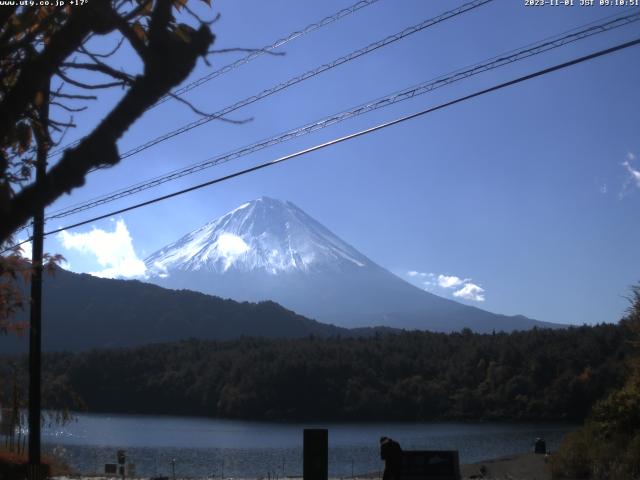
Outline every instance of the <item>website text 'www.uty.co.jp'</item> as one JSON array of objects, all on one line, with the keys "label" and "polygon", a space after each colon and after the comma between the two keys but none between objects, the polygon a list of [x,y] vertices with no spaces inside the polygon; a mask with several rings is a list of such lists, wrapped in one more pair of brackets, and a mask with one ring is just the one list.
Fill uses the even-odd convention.
[{"label": "website text 'www.uty.co.jp'", "polygon": [[54,6],[58,7],[71,6],[81,6],[87,4],[89,0],[0,0],[0,6],[25,6],[29,7],[46,6]]}]

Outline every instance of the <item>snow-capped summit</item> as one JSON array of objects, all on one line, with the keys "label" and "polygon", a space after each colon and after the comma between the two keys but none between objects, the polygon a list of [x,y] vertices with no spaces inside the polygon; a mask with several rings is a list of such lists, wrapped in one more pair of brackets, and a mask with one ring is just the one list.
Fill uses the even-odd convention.
[{"label": "snow-capped summit", "polygon": [[[166,288],[193,290],[241,301],[272,300],[307,317],[345,327],[383,326],[450,331],[468,327],[478,331],[507,330],[547,325],[522,317],[509,317],[498,315],[431,294],[406,282],[372,261],[335,235],[292,203],[263,197],[242,205],[156,252],[146,259],[148,281]],[[234,322],[230,316],[226,321]]]},{"label": "snow-capped summit", "polygon": [[345,265],[361,267],[372,263],[352,247],[344,242],[292,203],[266,197],[262,197],[242,205],[151,255],[145,261],[149,275],[164,278],[170,275],[172,270],[189,271],[208,271],[222,273],[229,271],[249,272],[260,271],[269,274],[298,271],[304,272],[342,269]]}]

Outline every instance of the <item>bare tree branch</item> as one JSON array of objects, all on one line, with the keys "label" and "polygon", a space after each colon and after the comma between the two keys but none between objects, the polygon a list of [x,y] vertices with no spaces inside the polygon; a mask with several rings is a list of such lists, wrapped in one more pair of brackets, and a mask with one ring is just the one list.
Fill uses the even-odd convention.
[{"label": "bare tree branch", "polygon": [[[169,91],[168,95],[183,104],[187,106],[195,113],[204,117],[213,117],[216,115],[204,112],[196,107],[191,103],[183,98]],[[239,125],[247,123],[253,121],[253,117],[241,120],[230,119],[225,117],[217,116],[216,119],[221,121]]]},{"label": "bare tree branch", "polygon": [[38,92],[50,78],[57,69],[59,64],[75,51],[90,32],[107,33],[111,31],[104,19],[104,11],[110,9],[110,0],[94,0],[81,8],[73,9],[67,22],[52,36],[42,52],[24,66],[16,83],[0,101],[0,132],[7,132],[17,117],[22,114]]},{"label": "bare tree branch", "polygon": [[59,76],[66,82],[77,87],[85,89],[105,89],[114,87],[119,86],[125,86],[128,82],[121,81],[117,82],[112,82],[96,84],[89,84],[72,79],[63,73],[59,70],[55,73]]},{"label": "bare tree branch", "polygon": [[120,49],[124,42],[124,37],[121,37],[118,41],[115,47],[110,51],[106,53],[102,53],[90,52],[83,46],[80,47],[80,51],[85,54],[90,56],[92,58],[109,58],[112,56]]},{"label": "bare tree branch", "polygon": [[[50,125],[53,126],[58,127],[73,128],[77,127],[77,125],[73,123],[73,118],[68,122],[62,122],[51,119],[49,121]],[[62,129],[58,129],[59,132]]]},{"label": "bare tree branch", "polygon": [[146,58],[147,52],[147,48],[144,42],[136,33],[133,29],[123,18],[116,15],[117,18],[115,19],[117,28],[123,36],[125,38],[129,41],[130,44],[138,54],[143,60]]},{"label": "bare tree branch", "polygon": [[52,94],[52,96],[56,97],[69,99],[74,100],[97,100],[97,96],[90,95],[72,94],[58,93],[54,93],[56,94]]},{"label": "bare tree branch", "polygon": [[[114,165],[120,161],[116,142],[145,111],[170,90],[180,84],[193,69],[198,58],[205,56],[214,38],[206,24],[189,32],[188,39],[176,34],[170,27],[172,0],[157,0],[152,13],[148,31],[148,45],[145,49],[143,74],[136,77],[122,99],[94,130],[75,147],[65,150],[60,160],[48,171],[44,181],[25,186],[0,209],[0,242],[6,241],[17,228],[28,221],[36,205],[49,205],[62,194],[84,184],[87,172],[103,165]],[[66,33],[73,45],[66,47],[63,52],[49,53],[45,60],[38,58],[37,69],[29,64],[28,71],[42,73],[49,77],[59,70],[59,66],[71,53],[79,48],[89,31],[85,25],[75,22],[77,31]],[[31,100],[41,83],[21,79],[20,90],[23,96],[13,95],[11,99],[5,98],[0,104],[1,119],[0,132],[17,114],[26,109],[29,102],[23,98],[26,93]],[[109,10],[102,12],[103,25],[92,29],[98,33],[116,25],[112,18],[115,13],[109,3]],[[94,6],[107,0],[93,0],[87,6]],[[83,9],[73,9],[73,13],[88,11]],[[71,20],[58,33],[62,32]]]},{"label": "bare tree branch", "polygon": [[57,141],[52,141],[51,146],[53,147],[57,147],[62,144],[63,141],[67,134],[70,129],[71,128],[67,127],[65,128],[64,128],[59,137]]},{"label": "bare tree branch", "polygon": [[213,19],[209,20],[204,20],[190,8],[188,4],[184,3],[183,7],[188,14],[198,21],[199,24],[209,26],[209,27],[219,20],[222,14],[218,13],[217,13],[215,17]]},{"label": "bare tree branch", "polygon": [[122,83],[129,84],[133,81],[133,76],[130,75],[124,72],[119,71],[107,65],[102,62],[96,63],[65,62],[60,65],[65,68],[80,69],[99,72],[122,81]]},{"label": "bare tree branch", "polygon": [[55,101],[51,101],[50,104],[61,108],[69,112],[79,112],[83,111],[87,109],[87,106],[85,106],[77,108],[73,108],[63,104]]}]

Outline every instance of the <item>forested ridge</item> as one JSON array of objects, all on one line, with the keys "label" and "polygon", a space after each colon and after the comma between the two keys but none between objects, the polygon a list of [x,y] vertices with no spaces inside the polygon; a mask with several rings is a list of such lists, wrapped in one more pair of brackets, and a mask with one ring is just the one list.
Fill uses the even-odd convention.
[{"label": "forested ridge", "polygon": [[[44,356],[44,404],[50,408],[81,408],[93,412],[106,412],[195,415],[235,418],[274,419],[430,420],[435,419],[583,419],[597,399],[624,384],[630,334],[626,325],[603,324],[558,330],[537,329],[513,333],[475,334],[468,330],[451,334],[416,332],[380,335],[370,338],[242,339],[226,342],[192,340],[126,349],[98,350],[81,353],[51,353]],[[9,380],[10,363],[4,359],[1,378]],[[27,360],[20,358],[20,376],[23,380]]]},{"label": "forested ridge", "polygon": [[[308,319],[271,301],[255,303],[240,302],[186,290],[170,290],[135,280],[121,280],[102,278],[56,269],[55,274],[44,277],[43,304],[47,306],[43,313],[43,324],[47,326],[43,339],[43,350],[48,351],[79,351],[94,348],[135,347],[151,343],[170,342],[192,337],[211,340],[227,340],[249,335],[270,338],[349,335],[348,330]],[[13,336],[0,336],[0,351],[10,353],[25,352],[28,346],[26,337],[21,342]],[[28,320],[28,312],[20,311],[17,320]],[[372,333],[374,329],[355,333],[366,335]]]}]

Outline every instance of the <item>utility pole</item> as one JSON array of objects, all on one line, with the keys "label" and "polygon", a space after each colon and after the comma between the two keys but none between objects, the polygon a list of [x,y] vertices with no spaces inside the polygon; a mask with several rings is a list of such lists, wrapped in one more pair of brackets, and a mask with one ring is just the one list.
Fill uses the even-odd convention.
[{"label": "utility pole", "polygon": [[[38,207],[33,219],[32,268],[31,281],[29,361],[29,388],[28,423],[29,432],[28,451],[29,480],[38,480],[42,477],[41,466],[41,350],[42,340],[41,335],[42,285],[44,229],[44,207]],[[39,107],[39,119],[40,125],[36,127],[37,131],[36,178],[36,185],[45,180],[47,164],[47,157],[49,149],[48,119],[49,111],[50,83],[48,79],[43,87],[41,103]]]}]

